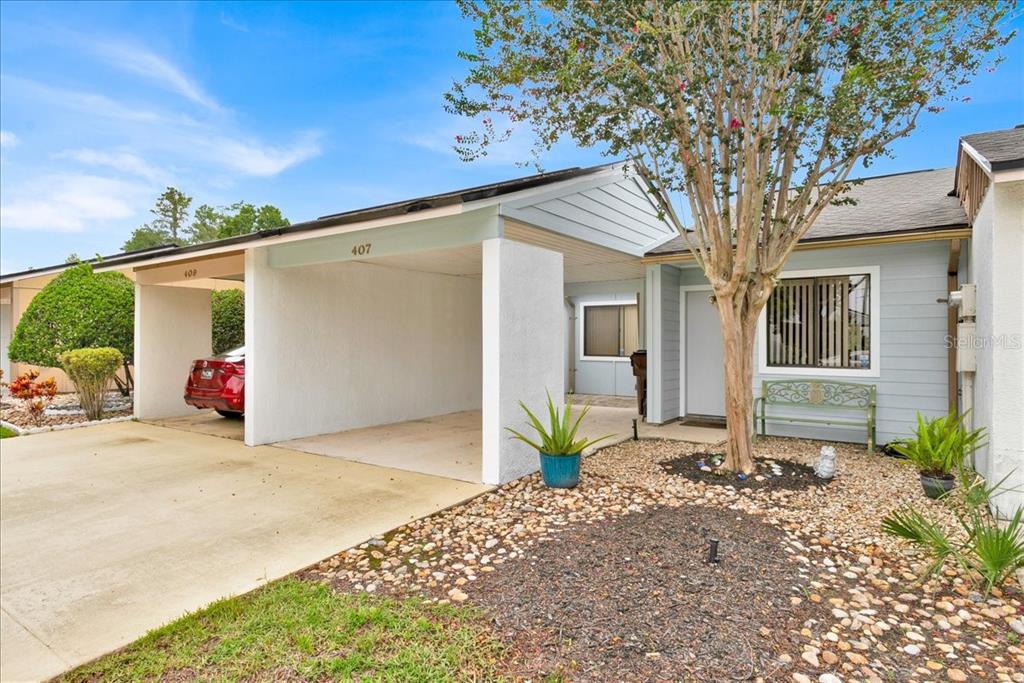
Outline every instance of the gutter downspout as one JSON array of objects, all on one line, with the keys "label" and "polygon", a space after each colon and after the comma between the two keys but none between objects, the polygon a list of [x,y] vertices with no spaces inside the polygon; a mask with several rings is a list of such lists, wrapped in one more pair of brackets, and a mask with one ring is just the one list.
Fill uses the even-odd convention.
[{"label": "gutter downspout", "polygon": [[[958,401],[957,356],[956,340],[957,336],[958,311],[955,306],[949,306],[947,312],[947,372],[947,393],[949,408],[962,415],[962,407]],[[947,292],[953,292],[959,290],[959,265],[961,250],[961,239],[950,239],[949,244],[949,253],[947,271]],[[966,386],[963,391],[966,395]]]}]

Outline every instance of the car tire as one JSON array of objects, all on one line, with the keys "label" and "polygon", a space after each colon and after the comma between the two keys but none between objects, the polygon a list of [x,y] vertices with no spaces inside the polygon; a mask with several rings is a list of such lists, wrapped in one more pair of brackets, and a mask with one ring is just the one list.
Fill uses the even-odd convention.
[{"label": "car tire", "polygon": [[239,412],[216,409],[216,412],[223,417],[231,419],[242,419],[244,414],[245,413]]}]

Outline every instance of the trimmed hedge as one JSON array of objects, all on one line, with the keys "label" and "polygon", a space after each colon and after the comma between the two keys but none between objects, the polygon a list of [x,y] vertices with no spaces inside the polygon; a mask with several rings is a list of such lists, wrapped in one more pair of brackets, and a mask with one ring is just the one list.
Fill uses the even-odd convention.
[{"label": "trimmed hedge", "polygon": [[84,348],[61,353],[58,359],[62,368],[74,383],[83,409],[90,421],[101,419],[106,392],[118,370],[124,363],[123,355],[116,348]]},{"label": "trimmed hedge", "polygon": [[83,263],[67,269],[43,288],[31,301],[19,322],[9,346],[9,358],[14,361],[49,367],[59,367],[59,355],[68,351],[92,347],[109,347],[117,350],[129,364],[133,357],[134,329],[134,283],[123,274],[114,272],[94,273],[90,264]]},{"label": "trimmed hedge", "polygon": [[230,290],[216,290],[212,292],[211,306],[212,326],[212,348],[214,355],[243,345],[245,340],[244,323],[244,290],[232,289]]}]

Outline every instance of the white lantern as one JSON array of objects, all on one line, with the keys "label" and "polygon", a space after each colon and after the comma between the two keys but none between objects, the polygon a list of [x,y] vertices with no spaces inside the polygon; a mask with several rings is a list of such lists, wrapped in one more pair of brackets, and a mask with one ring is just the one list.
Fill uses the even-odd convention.
[{"label": "white lantern", "polygon": [[834,477],[836,465],[835,463],[836,455],[834,447],[830,446],[822,446],[819,459],[814,471],[818,477],[827,480]]}]

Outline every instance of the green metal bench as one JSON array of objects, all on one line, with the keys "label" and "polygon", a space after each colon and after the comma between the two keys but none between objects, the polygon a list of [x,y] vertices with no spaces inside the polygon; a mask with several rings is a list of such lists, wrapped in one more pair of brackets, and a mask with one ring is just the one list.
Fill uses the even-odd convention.
[{"label": "green metal bench", "polygon": [[[875,433],[876,385],[822,380],[764,380],[762,384],[761,396],[755,399],[753,406],[754,434],[765,435],[767,421],[795,424],[819,424],[839,426],[859,426],[867,428],[867,447],[869,455],[874,451]],[[767,415],[768,406],[786,406],[850,412],[860,410],[866,414],[863,420],[829,416],[818,418],[801,415]]]}]

